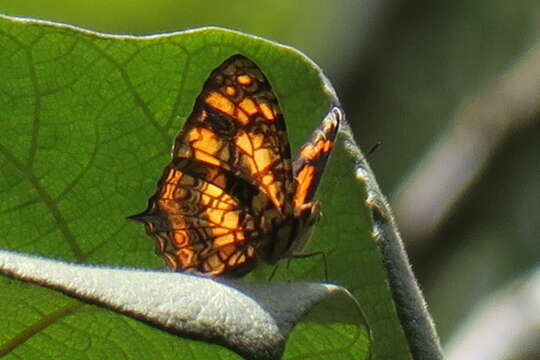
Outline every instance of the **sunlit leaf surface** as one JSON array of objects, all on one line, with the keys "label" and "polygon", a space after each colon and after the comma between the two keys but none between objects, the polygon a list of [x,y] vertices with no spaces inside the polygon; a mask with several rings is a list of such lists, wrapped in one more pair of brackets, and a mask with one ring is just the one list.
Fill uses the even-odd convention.
[{"label": "sunlit leaf surface", "polygon": [[[84,263],[136,267],[162,268],[161,260],[153,254],[153,244],[140,225],[126,221],[125,217],[143,209],[169,157],[171,142],[191,109],[196,96],[210,71],[232,54],[242,53],[261,67],[274,87],[285,115],[293,151],[301,145],[325,115],[334,99],[325,86],[319,69],[298,52],[261,39],[222,29],[205,29],[145,38],[105,36],[68,27],[0,17],[0,67],[2,71],[0,88],[0,248]],[[7,355],[6,359],[30,358],[201,359],[233,359],[239,356],[220,346],[181,338],[112,311],[84,303],[54,291],[0,276],[0,355]],[[351,162],[344,150],[338,145],[317,196],[322,200],[324,214],[307,251],[324,250],[328,256],[330,280],[346,287],[359,299],[373,332],[373,359],[406,359],[410,357],[391,298],[379,252],[372,238],[364,204],[366,196],[362,187],[354,177]],[[284,358],[358,359],[366,356],[369,339],[355,308],[329,307],[298,324],[289,339]],[[294,260],[290,267],[280,266],[275,280],[323,280],[324,273],[320,257]],[[259,268],[246,279],[266,279],[271,269]]]}]

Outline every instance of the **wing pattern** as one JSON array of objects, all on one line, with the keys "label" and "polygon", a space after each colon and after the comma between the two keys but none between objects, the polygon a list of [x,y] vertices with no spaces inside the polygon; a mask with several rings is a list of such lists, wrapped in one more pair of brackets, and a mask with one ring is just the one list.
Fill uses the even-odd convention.
[{"label": "wing pattern", "polygon": [[156,192],[149,200],[146,211],[129,218],[144,223],[148,234],[156,240],[156,253],[162,257],[170,270],[200,273],[210,275],[240,276],[251,270],[259,258],[271,263],[289,254],[304,225],[318,216],[312,202],[313,196],[337,133],[338,119],[323,122],[310,141],[301,150],[293,168],[285,123],[275,95],[267,79],[255,64],[240,54],[231,57],[211,73],[195,103],[193,111],[175,140],[171,163],[165,167]]}]

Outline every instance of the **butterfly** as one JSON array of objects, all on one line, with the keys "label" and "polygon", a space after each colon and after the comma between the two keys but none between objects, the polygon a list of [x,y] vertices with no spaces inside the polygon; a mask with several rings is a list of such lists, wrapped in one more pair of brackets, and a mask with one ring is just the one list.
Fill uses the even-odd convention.
[{"label": "butterfly", "polygon": [[300,149],[296,160],[292,161],[286,126],[278,101],[266,77],[255,63],[241,55],[234,55],[226,60],[210,74],[195,102],[193,110],[175,140],[172,152],[172,160],[165,168],[145,211],[128,218],[144,223],[147,232],[155,241],[157,254],[161,256],[170,270],[217,276],[241,276],[252,270],[259,260],[272,264],[301,252],[310,236],[314,224],[320,219],[321,205],[314,198],[322,173],[335,142],[342,113],[336,106],[315,131],[310,140]]}]

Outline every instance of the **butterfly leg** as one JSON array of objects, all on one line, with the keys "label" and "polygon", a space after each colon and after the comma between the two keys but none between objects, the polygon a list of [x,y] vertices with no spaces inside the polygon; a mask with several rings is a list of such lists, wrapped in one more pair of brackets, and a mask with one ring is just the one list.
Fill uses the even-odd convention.
[{"label": "butterfly leg", "polygon": [[269,277],[268,278],[268,282],[271,282],[275,275],[276,275],[279,265],[279,263],[276,263],[274,266],[272,271]]},{"label": "butterfly leg", "polygon": [[321,256],[323,260],[324,268],[325,281],[328,281],[328,263],[326,253],[322,251],[314,251],[314,252],[298,254],[293,254],[288,257],[289,261],[287,264],[287,269],[289,266],[290,260],[294,259],[292,258],[298,259],[307,258],[315,256]]}]

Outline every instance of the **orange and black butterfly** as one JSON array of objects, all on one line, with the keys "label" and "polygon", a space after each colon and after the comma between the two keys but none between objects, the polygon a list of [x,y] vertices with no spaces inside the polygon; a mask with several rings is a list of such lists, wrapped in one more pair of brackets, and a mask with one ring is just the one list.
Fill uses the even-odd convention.
[{"label": "orange and black butterfly", "polygon": [[253,62],[241,55],[234,55],[213,71],[196,100],[193,111],[175,140],[171,163],[165,167],[156,192],[149,200],[147,210],[130,218],[144,223],[148,234],[156,240],[156,251],[165,261],[170,270],[200,273],[210,275],[240,276],[250,271],[259,259],[271,264],[300,252],[310,236],[312,227],[320,217],[320,205],[313,198],[325,165],[336,139],[341,113],[336,107],[332,115],[326,117],[309,142],[302,147],[293,164],[285,123],[278,102],[267,79]]}]

